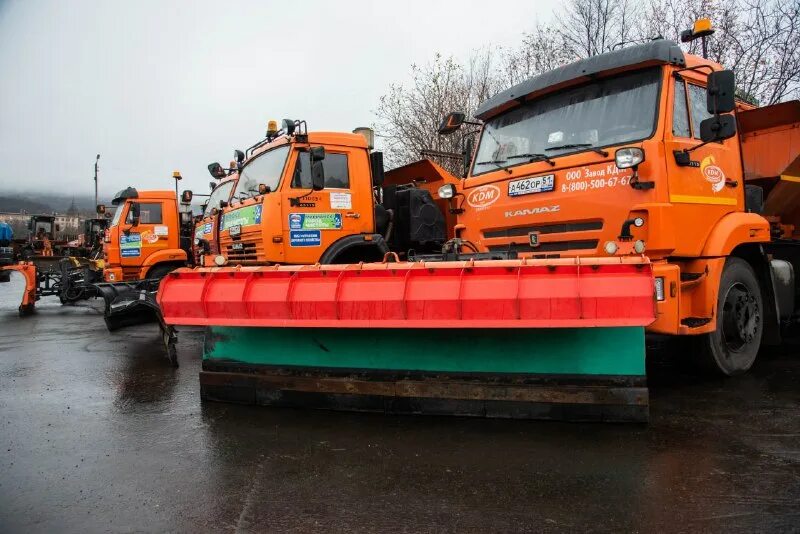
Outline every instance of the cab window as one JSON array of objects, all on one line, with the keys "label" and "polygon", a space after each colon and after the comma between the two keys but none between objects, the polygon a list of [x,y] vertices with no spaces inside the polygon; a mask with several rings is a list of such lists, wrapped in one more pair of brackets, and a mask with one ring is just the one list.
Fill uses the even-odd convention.
[{"label": "cab window", "polygon": [[[322,162],[324,171],[325,181],[325,188],[349,188],[349,179],[348,158],[346,154],[330,153],[329,151]],[[302,189],[311,189],[312,185],[310,168],[311,166],[309,152],[300,152],[298,156],[297,162],[292,180],[292,187]]]},{"label": "cab window", "polygon": [[712,116],[707,110],[706,103],[707,105],[706,89],[700,86],[689,83],[687,85],[691,112],[693,137],[700,140],[700,123],[704,120]]},{"label": "cab window", "polygon": [[[139,224],[162,224],[162,204],[158,202],[154,203],[143,202],[139,202],[140,212],[140,217]],[[126,218],[126,224],[132,224],[132,210],[129,209]]]},{"label": "cab window", "polygon": [[673,118],[672,132],[675,137],[690,137],[690,129],[686,96],[685,83],[681,80],[676,80],[674,84],[674,95]]}]

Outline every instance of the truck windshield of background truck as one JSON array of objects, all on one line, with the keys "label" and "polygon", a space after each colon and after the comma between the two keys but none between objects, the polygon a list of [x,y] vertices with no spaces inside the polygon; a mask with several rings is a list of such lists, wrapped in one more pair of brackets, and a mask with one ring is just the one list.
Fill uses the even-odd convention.
[{"label": "truck windshield of background truck", "polygon": [[229,201],[231,191],[235,183],[233,180],[218,185],[212,192],[203,214],[203,217],[207,217],[211,215],[211,212],[213,208],[220,209],[220,201]]},{"label": "truck windshield of background truck", "polygon": [[273,191],[277,190],[289,150],[289,145],[284,145],[262,154],[252,160],[241,170],[239,179],[233,197],[240,200],[258,194],[258,184],[263,184]]},{"label": "truck windshield of background truck", "polygon": [[118,225],[121,218],[121,216],[124,210],[123,209],[125,204],[120,204],[122,205],[117,206],[114,212],[113,218],[110,226],[116,226]]},{"label": "truck windshield of background truck", "polygon": [[585,151],[592,147],[602,147],[633,142],[651,137],[655,130],[660,79],[660,69],[656,67],[600,80],[574,88],[550,94],[523,104],[486,122],[473,165],[473,175],[479,175],[496,169],[525,163],[544,153],[551,158],[574,152]]}]

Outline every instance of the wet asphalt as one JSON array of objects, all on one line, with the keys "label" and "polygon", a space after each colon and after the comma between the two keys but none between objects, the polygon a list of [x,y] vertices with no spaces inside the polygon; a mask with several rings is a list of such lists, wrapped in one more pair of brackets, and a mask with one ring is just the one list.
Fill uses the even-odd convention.
[{"label": "wet asphalt", "polygon": [[98,300],[62,308],[55,299],[40,300],[35,317],[19,318],[15,312],[23,287],[18,279],[0,286],[0,532],[301,531],[436,532],[532,531],[747,532],[800,531],[800,349],[763,355],[748,376],[715,381],[679,371],[669,354],[657,352],[651,363],[651,421],[649,425],[582,424],[433,417],[397,417],[252,407],[200,402],[198,380],[201,352],[201,332],[180,331],[178,370],[162,354],[155,325],[144,325],[112,334],[105,329]]}]

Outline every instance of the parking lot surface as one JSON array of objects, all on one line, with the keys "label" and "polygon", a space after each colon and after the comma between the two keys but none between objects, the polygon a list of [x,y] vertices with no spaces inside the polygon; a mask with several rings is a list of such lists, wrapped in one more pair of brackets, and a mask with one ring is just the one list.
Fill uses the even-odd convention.
[{"label": "parking lot surface", "polygon": [[798,531],[800,519],[800,349],[765,354],[747,376],[715,381],[679,371],[668,354],[655,351],[651,365],[651,421],[649,425],[582,424],[433,417],[403,417],[277,409],[200,402],[198,385],[202,332],[184,330],[179,333],[179,369],[172,368],[163,353],[153,324],[114,333],[106,331],[98,301],[63,307],[55,300],[40,301],[37,315],[20,319],[16,313],[22,283],[0,284],[0,532],[202,531],[355,531],[394,532],[576,531],[705,532]]}]

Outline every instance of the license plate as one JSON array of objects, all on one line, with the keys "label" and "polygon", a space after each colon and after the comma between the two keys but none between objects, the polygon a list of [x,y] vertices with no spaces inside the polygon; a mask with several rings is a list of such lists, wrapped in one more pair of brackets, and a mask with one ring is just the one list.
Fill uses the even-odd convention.
[{"label": "license plate", "polygon": [[520,196],[529,194],[554,191],[554,174],[549,175],[526,178],[509,182],[508,187],[508,196]]},{"label": "license plate", "polygon": [[229,235],[232,236],[236,236],[241,234],[241,225],[234,225],[229,228]]}]

